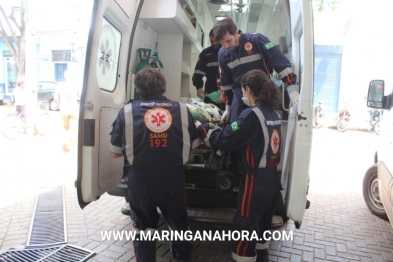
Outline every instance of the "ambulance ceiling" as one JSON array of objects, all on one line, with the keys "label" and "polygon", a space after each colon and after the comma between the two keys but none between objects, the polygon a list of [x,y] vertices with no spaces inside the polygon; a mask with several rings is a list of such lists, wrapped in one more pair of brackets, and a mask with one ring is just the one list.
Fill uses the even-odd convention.
[{"label": "ambulance ceiling", "polygon": [[206,0],[210,11],[213,22],[214,23],[218,22],[217,18],[224,17],[229,17],[234,20],[238,27],[240,29],[244,32],[257,32],[258,28],[258,23],[267,23],[270,19],[271,15],[274,11],[280,0]]}]

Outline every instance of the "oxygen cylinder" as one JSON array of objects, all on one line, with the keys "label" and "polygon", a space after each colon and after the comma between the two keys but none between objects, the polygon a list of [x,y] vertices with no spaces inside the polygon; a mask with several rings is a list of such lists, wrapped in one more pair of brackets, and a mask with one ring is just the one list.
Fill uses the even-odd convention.
[{"label": "oxygen cylinder", "polygon": [[[146,67],[151,67],[150,63],[149,62],[151,54],[151,49],[144,48],[140,48],[136,51],[138,52],[140,61],[139,62],[136,67],[135,72],[135,74],[142,69]],[[134,89],[134,100],[139,100],[140,98],[139,94]]]}]

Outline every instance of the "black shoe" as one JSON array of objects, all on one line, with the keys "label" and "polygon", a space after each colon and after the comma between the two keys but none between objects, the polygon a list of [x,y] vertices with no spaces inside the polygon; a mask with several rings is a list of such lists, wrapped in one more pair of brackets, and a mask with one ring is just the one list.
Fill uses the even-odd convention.
[{"label": "black shoe", "polygon": [[122,206],[121,211],[121,213],[124,215],[130,216],[130,206],[128,202],[127,202]]},{"label": "black shoe", "polygon": [[258,250],[257,251],[257,258],[256,262],[268,262],[269,260],[268,251],[267,247],[266,249]]}]

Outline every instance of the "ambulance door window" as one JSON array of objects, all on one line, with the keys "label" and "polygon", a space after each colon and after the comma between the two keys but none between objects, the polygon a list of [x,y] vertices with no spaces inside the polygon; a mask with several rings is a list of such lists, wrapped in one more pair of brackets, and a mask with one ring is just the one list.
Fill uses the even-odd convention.
[{"label": "ambulance door window", "polygon": [[119,57],[121,38],[122,36],[120,31],[115,27],[104,17],[102,21],[101,32],[97,56],[98,56],[96,68],[96,75],[98,84],[100,89],[112,92],[116,87],[118,68]]}]

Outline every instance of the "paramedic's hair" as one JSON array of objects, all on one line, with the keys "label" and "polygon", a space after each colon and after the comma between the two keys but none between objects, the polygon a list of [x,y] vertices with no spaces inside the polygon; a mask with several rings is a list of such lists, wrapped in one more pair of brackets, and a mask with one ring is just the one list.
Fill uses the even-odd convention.
[{"label": "paramedic's hair", "polygon": [[209,33],[209,37],[214,36],[213,31],[213,29],[211,29],[211,31]]},{"label": "paramedic's hair", "polygon": [[229,18],[226,18],[222,20],[217,22],[214,26],[213,29],[213,33],[216,40],[217,41],[219,41],[223,39],[227,32],[231,35],[233,35],[236,33],[237,29],[237,28],[233,20]]},{"label": "paramedic's hair", "polygon": [[244,90],[247,85],[250,88],[255,98],[255,102],[269,105],[276,109],[280,107],[281,101],[281,94],[280,90],[272,80],[261,70],[257,69],[247,72],[241,79],[241,85]]},{"label": "paramedic's hair", "polygon": [[166,82],[164,77],[160,72],[159,70],[152,68],[146,67],[148,68],[144,68],[137,73],[134,82],[136,89],[137,93],[139,94],[141,98],[143,98],[150,95],[157,95],[155,94],[162,95],[166,90]]}]

